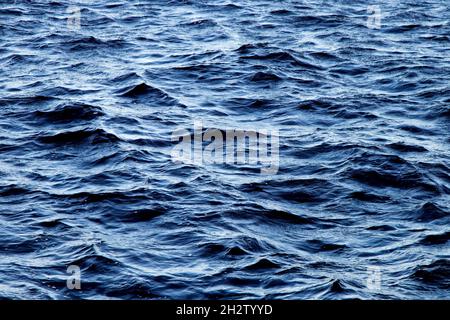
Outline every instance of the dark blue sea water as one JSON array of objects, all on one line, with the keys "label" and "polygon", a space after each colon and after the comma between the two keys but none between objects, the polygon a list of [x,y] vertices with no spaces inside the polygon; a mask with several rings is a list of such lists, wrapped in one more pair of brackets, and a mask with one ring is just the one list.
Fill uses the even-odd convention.
[{"label": "dark blue sea water", "polygon": [[[296,1],[242,0],[165,1],[159,0],[54,0],[0,0],[0,298],[21,299],[159,299],[163,298],[208,299],[240,298],[291,299],[450,299],[450,29],[449,0]],[[177,127],[192,130],[194,121],[202,121],[207,128],[265,128],[279,130],[279,171],[265,176],[255,166],[234,164],[198,165],[171,161],[172,133]],[[71,264],[80,268],[81,290],[71,290],[66,286]],[[372,27],[367,24],[373,12],[371,5],[379,7],[379,24]]]}]

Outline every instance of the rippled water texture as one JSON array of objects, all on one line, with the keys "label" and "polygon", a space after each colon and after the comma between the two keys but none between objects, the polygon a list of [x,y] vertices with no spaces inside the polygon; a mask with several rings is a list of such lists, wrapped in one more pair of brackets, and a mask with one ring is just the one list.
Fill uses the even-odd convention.
[{"label": "rippled water texture", "polygon": [[[236,298],[299,299],[389,298],[450,299],[450,220],[450,54],[449,0],[372,1],[220,1],[99,0],[89,1],[0,0],[0,297],[46,299],[90,298],[151,299],[169,298],[208,299]],[[277,175],[262,175],[254,166],[229,164],[201,165],[183,164],[171,162],[171,134],[177,127],[191,129],[195,120],[201,120],[207,128],[263,128],[280,130],[280,166]],[[68,265],[81,267],[81,290],[69,290],[66,286]],[[380,29],[367,28],[368,5],[379,5],[382,16]],[[81,29],[67,28],[68,6],[81,7]],[[374,273],[380,287],[368,286]]]}]

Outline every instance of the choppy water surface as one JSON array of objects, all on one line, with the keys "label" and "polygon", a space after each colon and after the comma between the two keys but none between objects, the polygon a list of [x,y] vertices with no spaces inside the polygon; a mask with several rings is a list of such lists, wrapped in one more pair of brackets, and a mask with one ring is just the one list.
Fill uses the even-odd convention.
[{"label": "choppy water surface", "polygon": [[[135,298],[180,298],[211,299],[234,298],[301,299],[382,298],[450,299],[449,221],[450,213],[450,50],[449,2],[445,0],[372,1],[215,1],[104,0],[88,1],[0,0],[0,298]],[[280,166],[277,175],[263,175],[251,165],[191,165],[171,162],[171,133],[180,126],[190,130],[197,119],[209,128],[264,128],[280,130]],[[66,286],[68,265],[81,267],[81,290],[69,290]],[[367,28],[368,5],[379,5],[382,16],[380,29]],[[80,30],[67,27],[68,6],[80,7]],[[368,285],[368,276],[381,271],[380,287]]]}]

